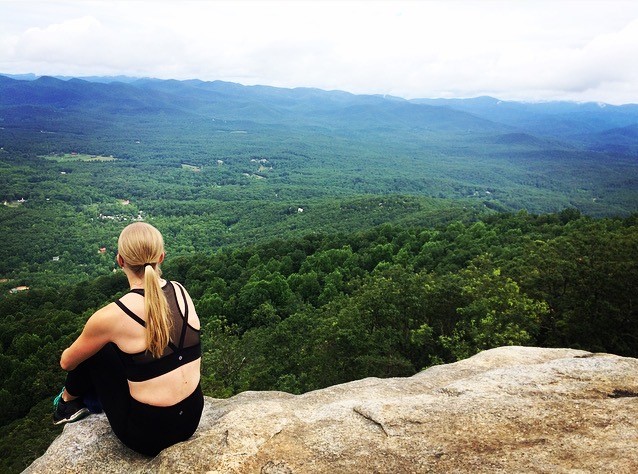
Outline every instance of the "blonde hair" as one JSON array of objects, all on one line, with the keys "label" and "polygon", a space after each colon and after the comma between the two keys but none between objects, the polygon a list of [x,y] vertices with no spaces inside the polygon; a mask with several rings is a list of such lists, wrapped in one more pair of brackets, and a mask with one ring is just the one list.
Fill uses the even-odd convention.
[{"label": "blonde hair", "polygon": [[143,276],[145,295],[146,329],[146,336],[147,350],[156,358],[160,357],[163,353],[170,340],[171,322],[168,303],[160,285],[161,270],[159,265],[164,253],[164,244],[162,235],[156,228],[149,224],[141,222],[136,222],[126,227],[121,233],[118,240],[118,252],[128,267],[138,276]]}]

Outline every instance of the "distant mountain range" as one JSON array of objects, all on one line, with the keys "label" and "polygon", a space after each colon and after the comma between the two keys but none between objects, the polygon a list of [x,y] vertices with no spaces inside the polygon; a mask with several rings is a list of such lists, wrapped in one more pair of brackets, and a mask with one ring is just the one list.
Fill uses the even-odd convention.
[{"label": "distant mountain range", "polygon": [[[244,179],[260,180],[259,186],[278,196],[282,189],[299,196],[321,196],[401,193],[440,198],[481,200],[488,209],[545,212],[572,207],[593,215],[628,214],[638,209],[638,105],[613,106],[604,104],[559,102],[537,103],[508,102],[489,97],[469,99],[406,99],[306,88],[290,89],[215,81],[118,78],[62,79],[45,76],[26,80],[0,76],[0,159],[12,165],[30,157],[76,152],[89,155],[117,156],[127,161],[117,164],[139,172],[142,165],[148,173],[165,172],[185,163],[199,168],[224,164],[207,185],[244,184]],[[272,167],[248,165],[268,161]]]},{"label": "distant mountain range", "polygon": [[532,103],[503,101],[490,97],[480,97],[472,99],[418,99],[411,101],[415,103],[445,107],[454,110],[461,111],[496,122],[510,125],[531,134],[559,139],[571,143],[585,146],[591,149],[600,151],[607,150],[634,153],[638,152],[638,105],[632,104],[617,106],[601,103],[549,102],[540,102]]},{"label": "distant mountain range", "polygon": [[162,113],[174,116],[195,116],[265,125],[293,127],[316,127],[320,129],[357,132],[467,133],[488,136],[500,144],[539,145],[549,142],[591,150],[628,154],[638,154],[638,104],[615,106],[607,104],[562,102],[527,103],[503,101],[490,97],[467,99],[406,99],[373,95],[357,95],[341,91],[327,91],[309,88],[288,89],[265,86],[248,86],[220,81],[139,79],[125,76],[74,78],[27,75],[13,76],[0,76],[0,111],[6,125],[30,122],[35,126],[39,114],[50,124],[52,112],[63,110],[88,116],[117,114],[138,115]]}]

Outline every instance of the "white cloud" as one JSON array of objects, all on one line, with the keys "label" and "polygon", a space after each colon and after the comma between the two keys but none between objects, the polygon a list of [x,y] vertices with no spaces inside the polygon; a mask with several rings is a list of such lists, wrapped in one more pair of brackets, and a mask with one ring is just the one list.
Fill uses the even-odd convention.
[{"label": "white cloud", "polygon": [[480,1],[362,2],[312,1],[304,2],[242,1],[134,2],[114,1],[0,1],[0,72],[72,75],[121,74],[183,79],[195,77],[206,80],[222,79],[251,84],[260,83],[287,87],[304,86],[346,90],[357,93],[387,93],[405,97],[470,96],[486,94],[515,99],[562,99],[608,101],[613,103],[638,102],[638,67],[633,60],[638,52],[638,1]]}]

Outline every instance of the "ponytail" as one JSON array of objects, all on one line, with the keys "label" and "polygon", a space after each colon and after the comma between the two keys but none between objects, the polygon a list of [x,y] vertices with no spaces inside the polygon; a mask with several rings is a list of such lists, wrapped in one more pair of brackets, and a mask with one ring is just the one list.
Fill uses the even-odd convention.
[{"label": "ponytail", "polygon": [[163,291],[160,286],[160,281],[161,271],[158,266],[156,271],[152,264],[144,264],[145,311],[147,318],[147,326],[146,335],[147,349],[155,358],[159,358],[163,353],[170,340],[171,328],[171,320],[169,317],[169,306]]},{"label": "ponytail", "polygon": [[161,357],[170,340],[172,324],[168,303],[160,285],[161,270],[159,266],[164,256],[164,246],[162,234],[152,225],[142,222],[136,222],[127,226],[122,232],[118,240],[118,253],[136,276],[143,276],[145,295],[144,301],[146,318],[146,338],[147,350],[156,358]]}]

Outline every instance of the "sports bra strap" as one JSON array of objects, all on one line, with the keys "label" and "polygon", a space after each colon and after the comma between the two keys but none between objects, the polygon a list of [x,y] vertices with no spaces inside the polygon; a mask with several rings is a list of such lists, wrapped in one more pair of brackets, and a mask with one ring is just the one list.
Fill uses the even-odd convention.
[{"label": "sports bra strap", "polygon": [[[177,284],[183,297],[185,308],[184,314],[182,318],[184,322],[180,336],[179,345],[178,347],[171,341],[168,342],[168,346],[174,351],[176,351],[183,348],[187,328],[188,314],[188,302],[185,295],[185,292],[181,284],[177,283]],[[142,326],[146,328],[146,322],[134,313],[125,305],[120,300],[116,300],[115,303],[126,314]],[[131,291],[144,296],[143,290],[138,290],[134,289]],[[175,296],[175,301],[177,305],[179,309],[179,304],[176,292],[173,292]]]},{"label": "sports bra strap", "polygon": [[[184,303],[185,310],[184,308],[183,316],[187,323],[188,319],[189,309],[188,305],[188,301],[186,298],[185,291],[183,287],[180,283],[176,282],[173,282],[179,287]],[[177,302],[177,297],[176,300]]]},{"label": "sports bra strap", "polygon": [[[182,293],[185,309],[181,316],[182,316],[182,327],[179,339],[178,345],[179,349],[183,348],[186,334],[188,317],[188,303],[182,289],[180,285],[180,290]],[[176,304],[179,309],[179,304],[176,291],[174,292]]]},{"label": "sports bra strap", "polygon": [[[189,302],[188,295],[182,285],[176,282],[168,282],[162,289],[169,305],[169,313],[172,323],[170,341],[160,357],[156,358],[146,350],[133,354],[124,352],[117,348],[125,368],[126,377],[129,381],[138,382],[149,380],[167,373],[201,357],[200,330],[195,329],[188,324]],[[115,303],[129,317],[144,327],[148,327],[143,319],[131,311],[123,302],[119,300]],[[177,287],[179,287],[184,306],[184,311],[180,306]],[[143,295],[143,290],[138,290],[133,292]]]},{"label": "sports bra strap", "polygon": [[130,317],[138,323],[144,327],[146,327],[146,322],[134,313],[126,306],[119,300],[116,300],[115,303],[121,309]]}]

